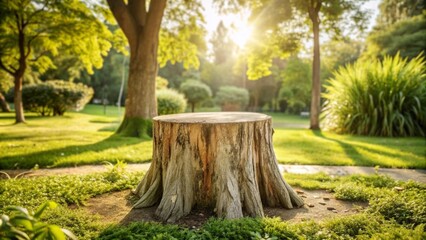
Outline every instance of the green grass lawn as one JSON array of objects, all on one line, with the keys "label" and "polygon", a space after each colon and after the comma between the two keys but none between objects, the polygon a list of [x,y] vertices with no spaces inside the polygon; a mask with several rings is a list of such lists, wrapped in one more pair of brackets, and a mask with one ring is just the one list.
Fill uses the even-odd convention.
[{"label": "green grass lawn", "polygon": [[49,167],[70,166],[86,164],[99,164],[105,161],[114,162],[121,160],[134,163],[147,161],[151,159],[152,147],[151,141],[117,136],[113,135],[113,131],[118,125],[117,118],[111,117],[105,117],[80,113],[67,113],[62,117],[41,117],[31,114],[27,114],[27,124],[12,125],[14,121],[12,113],[6,114],[2,113],[0,116],[0,169],[21,168],[32,168],[37,164],[41,167]]},{"label": "green grass lawn", "polygon": [[389,138],[340,135],[327,132],[313,131],[306,129],[275,129],[274,139],[274,148],[279,162],[286,164],[302,164],[325,165],[343,165],[366,166],[395,167],[393,168],[426,168],[426,156],[425,139],[421,138]]},{"label": "green grass lawn", "polygon": [[[117,107],[108,106],[104,115],[103,106],[88,105],[82,112],[78,113],[71,112],[62,117],[42,117],[26,113],[28,124],[13,125],[14,119],[13,113],[0,113],[0,169],[31,168],[37,164],[41,167],[50,167],[71,166],[87,164],[99,164],[105,161],[114,162],[118,160],[134,163],[150,161],[152,153],[152,141],[116,136],[112,132],[118,127],[119,120]],[[403,168],[426,168],[425,149],[425,140],[421,138],[381,138],[340,135],[324,132],[306,130],[309,120],[298,116],[291,116],[284,114],[272,113],[275,131],[274,138],[274,147],[279,163],[295,164],[342,165],[394,167]]]}]

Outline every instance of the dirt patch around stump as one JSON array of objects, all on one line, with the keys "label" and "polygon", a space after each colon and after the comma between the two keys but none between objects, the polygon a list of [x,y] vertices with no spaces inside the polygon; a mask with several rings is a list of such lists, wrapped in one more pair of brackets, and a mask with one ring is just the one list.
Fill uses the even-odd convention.
[{"label": "dirt patch around stump", "polygon": [[[266,217],[280,217],[283,221],[298,222],[309,220],[320,221],[329,218],[353,214],[357,213],[368,205],[366,202],[353,202],[336,200],[332,194],[323,190],[297,190],[299,195],[304,198],[305,204],[302,208],[295,209],[271,208],[267,207],[263,209]],[[88,200],[82,208],[92,214],[96,214],[100,215],[102,220],[109,223],[115,223],[126,224],[137,221],[147,221],[162,222],[155,214],[157,206],[140,209],[132,209],[132,200],[134,196],[129,189],[125,191],[117,192],[102,195]],[[192,212],[175,223],[181,226],[191,228],[198,228],[206,222],[211,217],[216,216],[212,210],[206,209],[194,208]]]}]

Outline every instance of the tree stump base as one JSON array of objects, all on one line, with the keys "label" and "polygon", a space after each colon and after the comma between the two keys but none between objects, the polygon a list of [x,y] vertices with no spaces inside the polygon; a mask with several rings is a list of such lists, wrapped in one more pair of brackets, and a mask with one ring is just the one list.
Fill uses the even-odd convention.
[{"label": "tree stump base", "polygon": [[285,181],[280,174],[272,143],[272,136],[271,117],[263,114],[239,112],[221,112],[217,113],[195,113],[168,115],[153,118],[153,137],[154,145],[152,162],[149,170],[134,192],[140,199],[133,207],[138,208],[149,207],[159,203],[156,213],[163,221],[173,222],[188,214],[195,205],[214,209],[218,217],[229,218],[241,218],[245,214],[254,217],[264,217],[263,206],[291,208],[303,206],[303,201]]}]

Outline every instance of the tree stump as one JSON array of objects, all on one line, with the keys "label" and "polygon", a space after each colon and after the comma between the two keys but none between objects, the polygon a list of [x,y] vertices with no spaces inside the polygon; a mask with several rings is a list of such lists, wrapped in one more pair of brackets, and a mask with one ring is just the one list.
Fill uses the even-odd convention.
[{"label": "tree stump", "polygon": [[243,209],[246,215],[257,217],[264,217],[263,206],[291,208],[303,206],[303,201],[285,181],[280,174],[272,143],[272,136],[271,117],[263,114],[238,112],[220,112],[218,113],[195,113],[166,115],[153,118],[153,137],[154,145],[152,162],[149,170],[134,192],[140,199],[133,207],[138,208],[149,207],[159,203],[156,213],[163,221],[173,222],[190,213],[191,209],[195,206],[213,208],[218,217],[231,218],[243,218]]}]

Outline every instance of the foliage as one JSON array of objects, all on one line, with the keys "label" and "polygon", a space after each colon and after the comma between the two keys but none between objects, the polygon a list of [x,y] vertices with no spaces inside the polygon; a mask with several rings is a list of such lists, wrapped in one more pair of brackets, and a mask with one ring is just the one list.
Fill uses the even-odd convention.
[{"label": "foliage", "polygon": [[229,59],[236,50],[237,47],[235,43],[230,38],[229,33],[229,29],[224,25],[223,21],[220,21],[216,29],[216,30],[213,34],[211,41],[215,65],[219,65],[229,61]]},{"label": "foliage", "polygon": [[37,206],[47,201],[54,201],[60,204],[82,204],[91,197],[109,192],[134,188],[144,174],[138,173],[124,173],[111,178],[112,172],[106,172],[86,175],[51,176],[32,178],[24,178],[4,180],[0,180],[0,208],[4,209],[5,206],[12,205],[24,206],[29,209],[33,209]]},{"label": "foliage", "polygon": [[167,79],[159,76],[157,76],[156,79],[156,90],[159,90],[167,88],[168,84],[169,83]]},{"label": "foliage", "polygon": [[332,77],[333,77],[333,73],[340,67],[345,65],[354,63],[360,56],[365,47],[363,41],[354,39],[346,38],[339,40],[334,39],[321,44],[321,82],[327,83],[325,81]]},{"label": "foliage", "polygon": [[365,62],[359,61],[353,65],[350,65],[340,69],[330,81],[327,91],[324,95],[326,101],[324,105],[324,123],[328,128],[340,133],[345,133],[375,136],[425,136],[426,122],[426,78],[424,58],[420,56],[409,61],[397,55],[393,58],[387,57],[382,61]]},{"label": "foliage", "polygon": [[35,212],[29,212],[26,208],[14,206],[6,207],[5,211],[11,211],[10,216],[6,215],[2,215],[0,221],[0,239],[41,239],[64,240],[68,237],[72,239],[77,239],[75,235],[67,229],[63,229],[56,225],[44,223],[39,220],[44,211],[49,208],[56,208],[57,204],[53,202],[49,201],[40,206]]},{"label": "foliage", "polygon": [[194,112],[195,105],[206,99],[210,98],[212,95],[212,93],[209,86],[199,81],[195,80],[188,80],[183,83],[182,83],[180,87],[180,91],[184,94],[188,102],[191,104],[192,108],[192,112]]},{"label": "foliage", "polygon": [[423,200],[426,199],[426,186],[405,184],[405,185],[402,191],[395,190],[393,191],[384,191],[379,194],[375,193],[369,200],[370,206],[368,210],[370,212],[382,215],[387,219],[394,219],[397,223],[417,226],[421,224],[426,224],[426,208]]},{"label": "foliage", "polygon": [[[2,34],[0,38],[0,45],[2,49],[0,58],[8,71],[12,69],[19,69],[19,59],[24,56],[20,56],[20,47],[18,44],[19,34],[25,35],[23,53],[28,65],[37,69],[38,72],[43,72],[52,67],[52,59],[58,52],[63,50],[66,54],[78,56],[78,59],[91,73],[94,66],[98,68],[102,66],[103,57],[110,48],[113,35],[103,23],[92,12],[95,7],[78,1],[60,1],[21,0],[10,2],[3,2],[0,6],[2,18],[0,26]],[[44,21],[48,19],[51,21]]]},{"label": "foliage", "polygon": [[[103,65],[101,69],[95,69],[93,74],[90,75],[86,72],[77,72],[81,75],[73,82],[80,82],[86,85],[91,86],[94,90],[94,96],[93,98],[97,100],[101,103],[116,105],[118,102],[122,85],[123,84],[123,92],[121,100],[121,104],[124,105],[127,90],[127,86],[121,82],[126,80],[126,79],[129,62],[128,57],[114,49],[112,49],[104,59]],[[60,74],[58,73],[56,74],[44,74],[43,77],[54,76]],[[49,71],[54,73],[59,70],[52,71]],[[70,79],[68,78],[60,78],[63,79]]]},{"label": "foliage", "polygon": [[183,95],[176,91],[177,90],[169,89],[163,89],[156,92],[157,97],[158,113],[160,115],[172,114],[181,113],[185,111],[186,107],[186,100]]},{"label": "foliage", "polygon": [[295,57],[292,57],[287,60],[287,64],[283,70],[279,72],[279,76],[282,80],[281,88],[279,93],[279,97],[281,101],[285,100],[288,104],[289,109],[287,110],[291,113],[295,113],[298,114],[308,106],[310,106],[311,96],[311,80],[312,76],[311,65],[308,61]]},{"label": "foliage", "polygon": [[244,219],[234,220],[208,219],[210,220],[203,225],[202,231],[202,235],[204,239],[240,239],[242,240],[251,238],[253,233],[259,232],[260,234],[262,231],[262,227],[261,223],[259,219],[247,218],[242,218]]},{"label": "foliage", "polygon": [[87,240],[96,239],[100,232],[106,228],[109,224],[102,222],[98,214],[88,214],[87,211],[80,208],[76,208],[72,209],[65,206],[59,206],[52,210],[48,211],[43,215],[41,220],[50,224],[58,225],[71,231],[76,235],[78,239],[83,240]]},{"label": "foliage", "polygon": [[401,20],[405,20],[414,16],[421,15],[426,6],[424,0],[382,0],[379,6],[380,13],[378,17],[377,22],[378,27],[386,27],[391,25]]},{"label": "foliage", "polygon": [[219,88],[219,90],[216,94],[215,99],[217,103],[223,107],[227,105],[234,105],[238,107],[240,109],[244,109],[245,106],[247,106],[249,99],[249,95],[247,90],[243,88],[240,88],[232,86],[224,86]]},{"label": "foliage", "polygon": [[81,110],[89,102],[93,95],[93,89],[82,84],[76,84],[69,82],[58,80],[49,81],[37,84],[25,85],[22,90],[24,109],[34,112],[36,112],[43,116],[54,115],[63,115],[68,110]]},{"label": "foliage", "polygon": [[367,39],[367,50],[363,54],[363,59],[368,60],[372,58],[383,58],[387,55],[394,56],[399,53],[402,57],[407,57],[411,59],[426,51],[426,44],[423,37],[426,35],[426,12],[425,14],[412,17],[395,23],[385,28],[377,29],[370,34]]},{"label": "foliage", "polygon": [[127,226],[114,226],[107,229],[101,233],[99,239],[194,239],[198,240],[223,239],[302,239],[323,239],[327,240],[342,239],[398,239],[410,236],[410,239],[423,239],[426,235],[422,225],[412,228],[399,225],[393,221],[385,220],[382,216],[363,213],[354,215],[329,219],[322,222],[316,222],[310,221],[298,223],[292,223],[284,222],[277,218],[266,218],[262,219],[254,218],[247,218],[227,220],[228,219],[210,219],[198,230],[191,231],[179,227],[175,225],[161,225],[157,223],[143,222],[133,223]]},{"label": "foliage", "polygon": [[175,225],[163,225],[159,223],[147,222],[135,222],[125,226],[113,226],[109,228],[102,232],[98,238],[99,240],[120,239],[154,239],[158,240],[163,239],[193,239],[194,233],[187,229],[181,228]]}]

